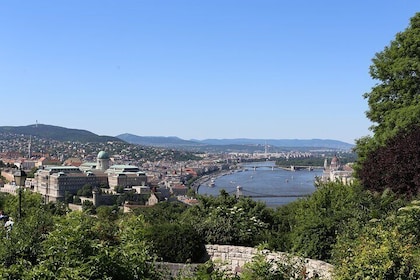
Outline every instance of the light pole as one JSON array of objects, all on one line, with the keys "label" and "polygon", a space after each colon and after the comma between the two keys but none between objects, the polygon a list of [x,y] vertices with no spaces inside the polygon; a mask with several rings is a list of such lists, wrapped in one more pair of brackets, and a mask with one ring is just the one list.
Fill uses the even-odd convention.
[{"label": "light pole", "polygon": [[27,175],[20,167],[19,170],[14,173],[14,176],[15,182],[18,187],[18,217],[20,220],[22,215],[21,211],[22,189],[22,188],[25,184],[25,181],[27,177]]}]

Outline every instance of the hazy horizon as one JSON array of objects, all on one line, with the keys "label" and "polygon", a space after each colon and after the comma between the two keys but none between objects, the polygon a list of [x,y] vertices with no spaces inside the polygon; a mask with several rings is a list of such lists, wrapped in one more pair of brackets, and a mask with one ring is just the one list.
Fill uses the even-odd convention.
[{"label": "hazy horizon", "polygon": [[353,144],[354,140],[370,134],[369,128],[371,124],[364,114],[368,106],[362,95],[376,83],[369,77],[369,67],[374,54],[381,51],[401,32],[407,28],[411,17],[420,10],[420,1],[360,1],[342,2],[329,0],[320,2],[264,0],[260,1],[236,0],[191,1],[185,0],[163,1],[86,1],[76,0],[67,2],[22,0],[4,2],[0,11],[0,35],[3,39],[0,48],[0,80],[2,94],[3,116],[0,126],[22,126],[36,122],[69,128],[85,129],[99,135],[115,136],[125,133],[140,135],[174,136],[184,139],[230,139],[234,138],[265,139],[333,139]]},{"label": "hazy horizon", "polygon": [[[175,135],[140,135],[129,132],[126,132],[115,135],[98,134],[92,131],[85,129],[58,126],[56,127],[60,127],[69,129],[84,130],[95,134],[99,136],[103,136],[116,137],[121,136],[126,134],[141,137],[147,137],[154,138],[152,137],[161,138],[178,138],[182,140],[192,141],[219,140],[223,141],[224,140],[254,140],[269,141],[273,140],[274,141],[279,140],[298,141],[321,140],[327,140],[338,141],[343,142],[349,144],[355,144],[353,143],[349,143],[341,140],[330,138],[293,138],[295,137],[287,138],[257,138],[259,137],[251,138],[242,137],[226,138],[217,138],[213,137],[205,138],[183,138],[179,136]],[[57,126],[51,124],[37,123],[32,124],[19,126],[11,126],[14,127],[23,127],[41,125],[48,126]],[[10,125],[5,125],[8,126]]]}]

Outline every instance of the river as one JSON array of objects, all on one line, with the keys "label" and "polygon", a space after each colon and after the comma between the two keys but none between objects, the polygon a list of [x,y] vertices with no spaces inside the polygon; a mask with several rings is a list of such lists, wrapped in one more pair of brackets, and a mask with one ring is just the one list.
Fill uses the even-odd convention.
[{"label": "river", "polygon": [[217,196],[223,188],[230,194],[235,194],[239,185],[242,189],[243,196],[249,196],[256,200],[264,201],[268,207],[277,207],[286,204],[306,195],[312,194],[315,190],[314,182],[316,176],[322,176],[322,169],[316,169],[312,171],[307,170],[291,171],[286,170],[275,167],[275,163],[270,161],[264,162],[255,162],[243,164],[243,170],[221,176],[214,178],[214,186],[209,186],[208,182],[201,185],[198,192],[200,194],[205,194]]}]

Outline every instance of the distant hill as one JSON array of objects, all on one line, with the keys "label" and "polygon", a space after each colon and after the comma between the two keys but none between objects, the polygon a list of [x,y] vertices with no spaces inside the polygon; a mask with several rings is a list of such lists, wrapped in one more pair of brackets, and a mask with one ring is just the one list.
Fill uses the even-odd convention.
[{"label": "distant hill", "polygon": [[22,126],[4,126],[0,127],[0,133],[8,133],[28,135],[36,136],[44,138],[47,138],[59,141],[69,141],[101,143],[112,141],[122,142],[123,140],[115,137],[107,136],[100,136],[91,132],[84,130],[76,129],[72,129],[61,127],[49,125],[41,124],[34,125]]},{"label": "distant hill", "polygon": [[127,133],[116,136],[116,137],[131,144],[135,144],[147,146],[170,147],[184,147],[201,145],[205,145],[194,141],[184,140],[180,138],[172,136],[171,137],[155,136],[139,136]]},{"label": "distant hill", "polygon": [[237,150],[250,149],[250,147],[261,146],[267,145],[271,146],[287,148],[311,148],[338,149],[347,150],[351,149],[354,145],[337,140],[321,139],[312,139],[308,140],[294,139],[271,139],[267,140],[263,139],[249,139],[245,138],[229,139],[184,140],[177,137],[143,136],[139,136],[127,133],[115,136],[129,143],[149,146],[170,147],[203,149],[206,150],[211,147],[212,149],[223,150],[223,146],[227,150]]},{"label": "distant hill", "polygon": [[263,149],[265,145],[281,148],[324,149],[330,149],[349,150],[355,146],[338,140],[324,139],[310,139],[306,140],[300,139],[250,139],[246,138],[226,139],[185,140],[174,136],[170,137],[156,136],[139,136],[127,133],[119,135],[115,137],[109,136],[100,136],[86,130],[72,129],[57,126],[41,124],[24,126],[4,126],[0,127],[0,133],[10,133],[36,136],[61,141],[91,142],[103,143],[111,141],[114,142],[125,142],[139,145],[171,148],[184,149],[199,151],[257,151]]}]

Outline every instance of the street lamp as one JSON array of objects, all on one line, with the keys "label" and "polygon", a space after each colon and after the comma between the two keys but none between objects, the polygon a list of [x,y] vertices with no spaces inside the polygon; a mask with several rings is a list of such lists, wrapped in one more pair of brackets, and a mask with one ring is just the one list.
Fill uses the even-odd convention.
[{"label": "street lamp", "polygon": [[21,216],[21,205],[22,195],[21,190],[22,192],[22,187],[25,186],[25,181],[27,177],[27,174],[20,168],[19,170],[14,173],[14,176],[15,182],[18,187],[18,216],[20,220]]}]

